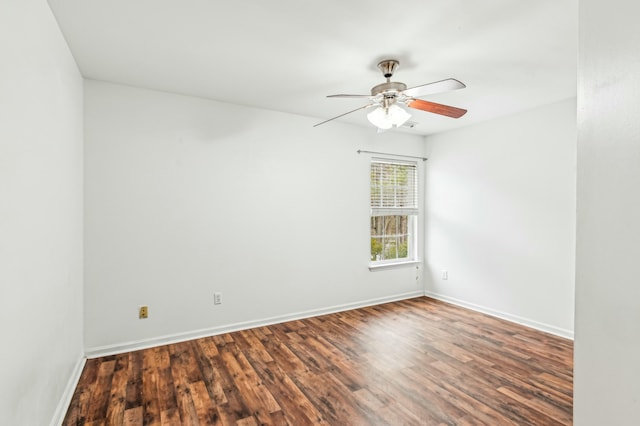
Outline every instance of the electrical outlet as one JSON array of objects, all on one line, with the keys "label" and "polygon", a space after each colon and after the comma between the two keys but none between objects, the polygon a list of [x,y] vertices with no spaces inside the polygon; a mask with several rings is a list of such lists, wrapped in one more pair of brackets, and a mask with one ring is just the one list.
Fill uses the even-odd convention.
[{"label": "electrical outlet", "polygon": [[446,270],[442,270],[442,280],[448,280],[448,271]]},{"label": "electrical outlet", "polygon": [[141,306],[139,309],[139,319],[144,319],[148,318],[148,306]]},{"label": "electrical outlet", "polygon": [[220,293],[214,293],[214,304],[217,305],[221,304],[222,302],[222,294]]}]

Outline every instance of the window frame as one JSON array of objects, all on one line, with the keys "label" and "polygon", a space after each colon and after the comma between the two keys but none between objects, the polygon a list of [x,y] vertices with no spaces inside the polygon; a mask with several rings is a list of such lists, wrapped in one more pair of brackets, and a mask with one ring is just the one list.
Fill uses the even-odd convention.
[{"label": "window frame", "polygon": [[[419,256],[419,223],[421,199],[420,192],[421,187],[420,182],[420,172],[419,163],[415,161],[400,160],[389,158],[372,157],[369,163],[369,237],[370,243],[373,238],[371,225],[373,217],[388,216],[407,216],[407,239],[408,237],[407,257],[390,259],[376,260],[371,260],[371,246],[369,249],[369,270],[376,270],[393,268],[398,266],[413,265],[420,263]],[[373,190],[374,185],[373,178],[374,170],[373,168],[375,163],[392,164],[403,166],[410,166],[413,170],[413,193],[411,197],[414,201],[413,206],[405,207],[385,207],[381,206],[377,207],[372,206]],[[382,202],[383,195],[378,195],[378,201]],[[394,205],[398,202],[394,197]]]}]

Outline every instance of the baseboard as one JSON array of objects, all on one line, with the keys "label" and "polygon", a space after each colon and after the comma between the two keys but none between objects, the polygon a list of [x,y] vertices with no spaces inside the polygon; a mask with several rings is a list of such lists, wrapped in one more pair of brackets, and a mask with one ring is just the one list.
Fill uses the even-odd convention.
[{"label": "baseboard", "polygon": [[168,344],[181,342],[209,336],[227,333],[307,318],[349,310],[407,299],[424,296],[424,292],[421,290],[391,296],[350,303],[324,308],[305,311],[257,320],[237,323],[187,332],[119,344],[90,348],[85,348],[85,355],[89,358],[95,358],[154,347]]},{"label": "baseboard", "polygon": [[574,339],[574,333],[573,331],[560,328],[529,319],[510,314],[468,302],[433,292],[425,290],[425,295],[429,297],[479,312],[502,319],[529,327],[544,332],[572,340]]},{"label": "baseboard", "polygon": [[57,406],[49,426],[61,426],[70,404],[79,381],[87,359],[83,357],[77,361],[66,385],[62,396]]}]

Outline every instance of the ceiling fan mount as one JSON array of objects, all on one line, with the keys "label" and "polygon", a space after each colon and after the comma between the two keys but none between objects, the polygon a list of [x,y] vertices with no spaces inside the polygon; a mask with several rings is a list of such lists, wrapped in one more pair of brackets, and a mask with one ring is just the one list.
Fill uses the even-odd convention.
[{"label": "ceiling fan mount", "polygon": [[388,59],[380,62],[379,62],[377,66],[383,74],[384,78],[390,79],[399,65],[399,61],[392,59]]},{"label": "ceiling fan mount", "polygon": [[387,59],[378,63],[378,67],[387,81],[372,87],[370,95],[357,95],[343,94],[331,95],[327,97],[356,98],[368,98],[370,103],[356,109],[329,119],[315,125],[314,127],[325,123],[362,109],[378,107],[367,115],[369,121],[381,130],[386,130],[392,127],[399,127],[412,116],[399,105],[454,118],[458,118],[464,115],[467,111],[463,109],[426,101],[417,98],[431,94],[452,90],[460,89],[466,87],[462,82],[452,78],[425,84],[407,89],[407,85],[401,82],[392,82],[391,78],[399,66],[399,61],[392,59]]}]

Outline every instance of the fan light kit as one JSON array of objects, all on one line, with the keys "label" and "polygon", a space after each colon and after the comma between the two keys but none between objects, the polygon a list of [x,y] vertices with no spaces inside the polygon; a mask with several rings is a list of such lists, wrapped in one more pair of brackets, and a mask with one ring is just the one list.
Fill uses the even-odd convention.
[{"label": "fan light kit", "polygon": [[379,62],[378,67],[387,81],[372,88],[370,95],[337,94],[327,96],[331,98],[368,98],[370,102],[366,105],[316,124],[315,127],[362,109],[376,108],[367,114],[368,120],[380,130],[384,131],[392,128],[402,126],[412,116],[402,106],[408,107],[453,118],[458,118],[463,116],[468,110],[426,101],[417,98],[431,94],[452,90],[460,89],[466,87],[462,82],[452,78],[409,88],[403,83],[390,80],[399,65],[397,60],[390,59]]},{"label": "fan light kit", "polygon": [[412,115],[396,104],[393,104],[388,107],[379,107],[367,114],[367,117],[370,122],[380,129],[387,130],[394,126],[399,127],[403,125]]}]

